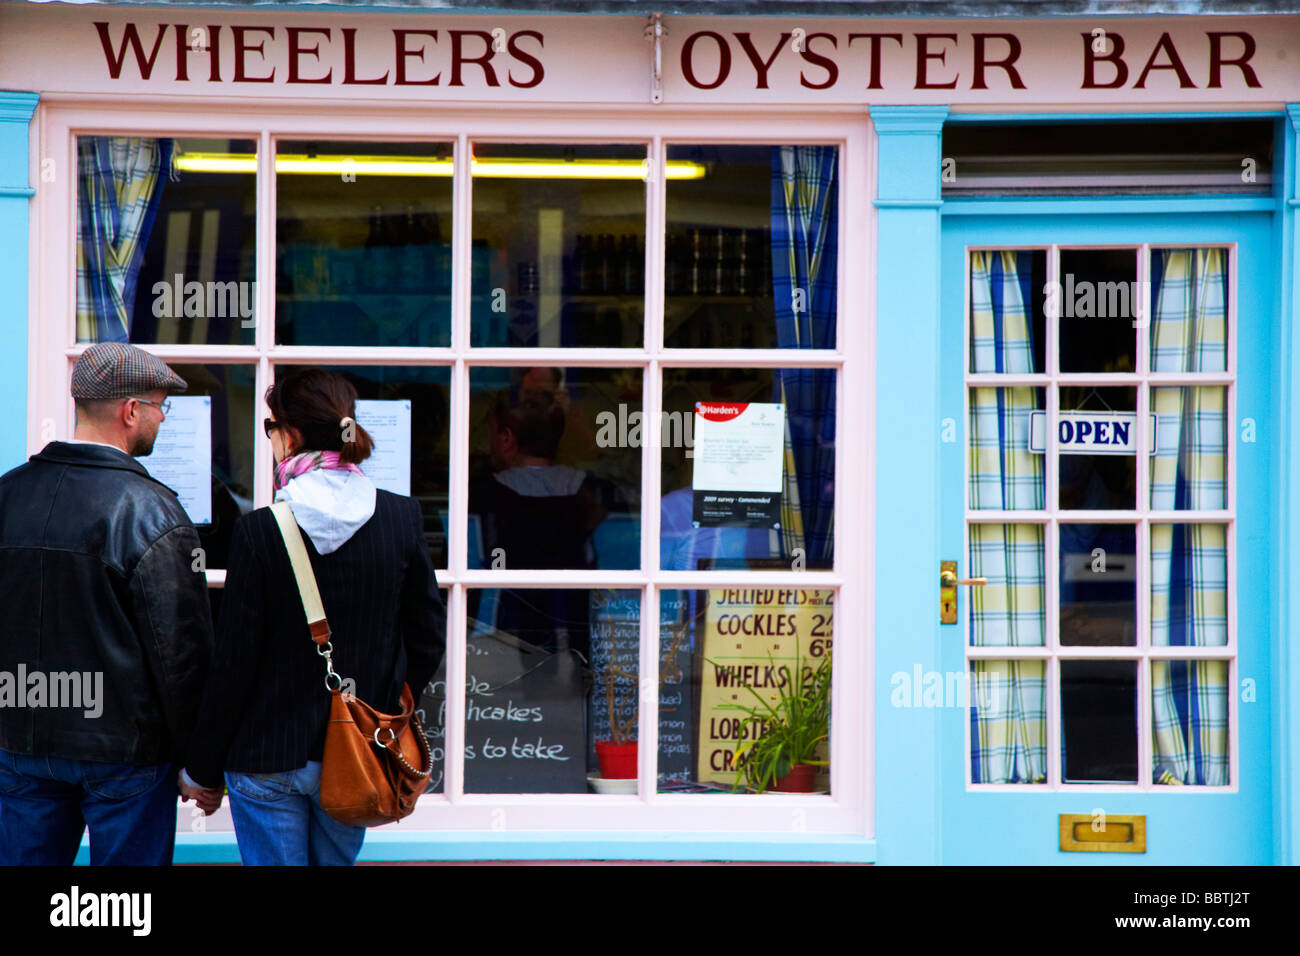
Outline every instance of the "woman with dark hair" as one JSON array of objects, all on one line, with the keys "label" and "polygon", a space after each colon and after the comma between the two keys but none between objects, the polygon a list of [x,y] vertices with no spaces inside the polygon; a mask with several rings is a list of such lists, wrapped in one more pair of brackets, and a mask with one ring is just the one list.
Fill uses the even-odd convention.
[{"label": "woman with dark hair", "polygon": [[[241,858],[245,864],[353,864],[360,852],[366,829],[335,822],[319,806],[320,765],[330,704],[322,663],[310,634],[285,545],[269,507],[243,516],[235,527],[209,682],[205,687],[198,728],[183,771],[182,787],[220,791],[224,772]],[[303,536],[331,630],[334,669],[356,686],[346,688],[382,712],[397,713],[404,682],[416,697],[434,674],[445,645],[445,618],[416,500],[376,489],[358,467],[373,451],[373,439],[355,419],[356,389],[338,373],[312,368],[294,372],[266,392],[270,416],[264,423],[275,456],[275,500],[290,502]]]}]

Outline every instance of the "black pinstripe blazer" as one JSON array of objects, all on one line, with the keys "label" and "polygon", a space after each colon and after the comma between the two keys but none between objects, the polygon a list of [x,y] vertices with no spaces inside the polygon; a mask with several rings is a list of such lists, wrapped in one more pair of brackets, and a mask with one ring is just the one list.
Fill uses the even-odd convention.
[{"label": "black pinstripe blazer", "polygon": [[[311,638],[285,546],[269,507],[243,516],[235,525],[211,668],[185,767],[196,782],[208,787],[222,786],[222,771],[267,773],[293,770],[321,757],[330,699],[324,685],[325,664]],[[440,662],[445,644],[445,614],[425,540],[418,501],[379,490],[374,515],[337,551],[320,556],[307,533],[303,536],[332,632],[334,668],[343,678],[354,678],[357,696],[387,713],[397,711],[402,683],[409,682],[416,699]]]}]

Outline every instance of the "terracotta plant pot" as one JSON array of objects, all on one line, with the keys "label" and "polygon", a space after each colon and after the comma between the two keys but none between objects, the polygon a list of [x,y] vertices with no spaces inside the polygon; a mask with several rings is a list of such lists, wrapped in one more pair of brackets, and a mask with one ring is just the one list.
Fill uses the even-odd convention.
[{"label": "terracotta plant pot", "polygon": [[595,746],[600,768],[601,777],[607,779],[628,779],[637,777],[637,741],[618,743],[611,741],[596,741]]},{"label": "terracotta plant pot", "polygon": [[770,790],[774,792],[799,793],[809,793],[814,792],[814,786],[817,770],[816,766],[808,764],[794,764],[787,776],[777,779]]}]

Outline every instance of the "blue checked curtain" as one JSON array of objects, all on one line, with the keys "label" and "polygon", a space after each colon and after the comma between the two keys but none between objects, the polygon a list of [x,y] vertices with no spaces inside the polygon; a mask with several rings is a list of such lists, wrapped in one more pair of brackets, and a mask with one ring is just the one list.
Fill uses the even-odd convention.
[{"label": "blue checked curtain", "polygon": [[171,139],[83,136],[78,138],[77,300],[77,341],[129,341],[138,276],[161,196],[163,179],[170,173],[172,146]]},{"label": "blue checked curtain", "polygon": [[[794,349],[833,349],[835,345],[837,254],[837,148],[829,146],[784,146],[772,148],[771,223],[774,304],[778,347]],[[835,423],[835,371],[820,369],[790,369],[777,371],[772,400],[786,404],[785,477],[782,508],[782,542],[785,556],[802,546],[810,566],[824,566],[831,561],[833,542],[833,466]]]},{"label": "blue checked curtain", "polygon": [[[971,722],[973,783],[1031,783],[1046,780],[1045,678],[1043,661],[977,661],[972,664]],[[971,589],[971,642],[978,646],[1042,646],[1045,642],[1045,597],[1044,536],[1041,524],[969,524],[971,575],[988,577],[988,585]],[[1028,452],[1029,414],[1038,407],[1038,390],[1032,387],[980,388],[971,389],[969,433],[971,509],[1038,510],[1044,507],[1043,456]],[[1027,303],[1033,301],[1031,256],[1010,251],[972,252],[971,277],[971,371],[978,373],[1035,373],[1033,328]]]},{"label": "blue checked curtain", "polygon": [[[1225,661],[1154,661],[1152,667],[1154,778],[1158,784],[1228,785],[1228,667]],[[1151,621],[1153,646],[1224,646],[1227,642],[1226,525],[1172,523],[1151,525]],[[1152,251],[1152,321],[1150,333],[1153,372],[1220,372],[1226,370],[1227,315],[1227,255],[1221,248]],[[1151,507],[1159,510],[1226,509],[1226,389],[1219,387],[1153,387],[1152,401],[1158,420],[1155,454],[1151,463]]]}]

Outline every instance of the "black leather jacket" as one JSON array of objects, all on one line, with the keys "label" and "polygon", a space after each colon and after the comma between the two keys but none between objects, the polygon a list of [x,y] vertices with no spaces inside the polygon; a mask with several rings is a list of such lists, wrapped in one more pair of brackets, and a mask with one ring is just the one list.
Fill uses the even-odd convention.
[{"label": "black leather jacket", "polygon": [[[28,676],[29,689],[21,705],[0,705],[0,749],[29,754],[140,765],[177,761],[192,732],[212,651],[212,625],[204,573],[193,570],[200,539],[174,494],[125,453],[105,446],[54,442],[0,479],[0,669],[16,677],[21,664]],[[83,706],[49,706],[70,700],[66,682],[61,700],[53,700],[54,673],[102,674],[95,710]],[[35,707],[30,674],[44,672],[50,697],[45,706]]]}]

